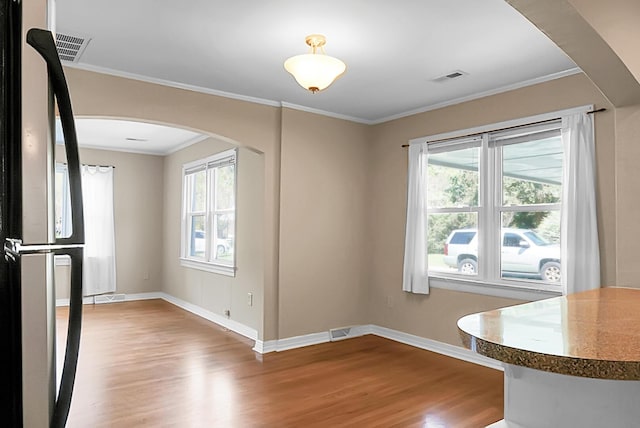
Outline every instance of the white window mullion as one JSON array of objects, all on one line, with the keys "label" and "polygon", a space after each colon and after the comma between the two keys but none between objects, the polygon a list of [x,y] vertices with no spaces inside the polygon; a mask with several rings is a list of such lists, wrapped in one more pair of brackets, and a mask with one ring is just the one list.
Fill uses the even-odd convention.
[{"label": "white window mullion", "polygon": [[491,143],[491,167],[493,172],[492,177],[492,187],[493,192],[491,217],[490,226],[491,245],[489,250],[491,255],[491,279],[495,281],[501,278],[502,239],[502,219],[503,193],[503,185],[502,150],[501,146]]},{"label": "white window mullion", "polygon": [[547,204],[525,205],[515,205],[500,207],[499,208],[501,212],[527,212],[550,211],[559,211],[561,207],[561,204],[556,203],[554,204]]},{"label": "white window mullion", "polygon": [[493,197],[491,209],[491,254],[493,255],[491,277],[494,281],[499,280],[502,276],[502,210],[504,191],[502,187],[503,183],[502,178],[502,146],[492,144],[491,158],[493,173],[492,177],[493,181],[493,188],[492,186]]},{"label": "white window mullion", "polygon": [[215,204],[215,195],[211,196],[215,189],[215,176],[213,168],[207,168],[206,193],[206,201],[205,226],[207,230],[206,237],[207,236],[205,250],[206,259],[209,263],[213,261],[212,240],[214,237],[215,228],[213,224],[213,217],[211,213],[213,209],[212,204]]},{"label": "white window mullion", "polygon": [[192,186],[193,180],[191,180],[189,174],[188,176],[185,171],[185,184],[183,187],[184,196],[183,197],[183,225],[182,229],[183,237],[182,236],[183,247],[182,256],[187,257],[191,252],[190,227],[192,221],[191,214],[191,204]]},{"label": "white window mullion", "polygon": [[485,280],[491,278],[494,264],[494,256],[491,251],[492,241],[492,219],[491,212],[494,202],[493,184],[494,180],[491,174],[493,167],[491,152],[488,142],[488,134],[482,134],[482,146],[480,164],[480,193],[481,207],[478,220],[479,268],[480,277]]},{"label": "white window mullion", "polygon": [[427,214],[450,213],[477,213],[481,210],[479,206],[466,206],[468,207],[445,208],[435,208],[427,209]]}]

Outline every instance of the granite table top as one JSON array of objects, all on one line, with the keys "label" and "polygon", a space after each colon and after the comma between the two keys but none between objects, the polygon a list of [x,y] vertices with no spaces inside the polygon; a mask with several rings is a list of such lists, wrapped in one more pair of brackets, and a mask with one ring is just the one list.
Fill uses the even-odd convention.
[{"label": "granite table top", "polygon": [[640,289],[624,288],[602,288],[593,290],[465,316],[458,321],[458,326],[463,343],[468,348],[482,355],[510,364],[562,374],[602,379],[625,380],[640,380]]}]

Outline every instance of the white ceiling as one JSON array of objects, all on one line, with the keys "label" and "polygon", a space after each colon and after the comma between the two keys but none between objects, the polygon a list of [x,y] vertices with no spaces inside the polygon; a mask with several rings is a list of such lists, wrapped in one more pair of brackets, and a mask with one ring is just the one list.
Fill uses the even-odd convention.
[{"label": "white ceiling", "polygon": [[[327,0],[316,4],[293,0],[190,0],[180,1],[158,0],[56,0],[56,32],[92,39],[77,62],[70,66],[125,76],[273,105],[285,105],[371,124],[579,72],[574,63],[544,35],[503,0]],[[145,124],[111,121],[82,120],[77,124],[81,146],[157,154],[167,154],[197,137],[193,133]],[[290,56],[306,53],[305,35],[319,32],[327,37],[326,53],[339,58],[347,64],[347,72],[325,91],[313,94],[302,89],[284,69],[283,62]],[[458,70],[466,73],[462,78],[438,83],[431,80]],[[125,138],[140,138],[148,141],[132,141]]]},{"label": "white ceiling", "polygon": [[[555,45],[503,0],[327,0],[317,3],[294,0],[237,0],[233,1],[211,0],[170,1],[166,0],[56,0],[56,28],[61,33],[91,37],[91,41],[75,66],[114,74],[139,78],[214,93],[223,93],[275,105],[294,105],[304,109],[317,110],[365,123],[373,123],[577,72],[575,64]],[[326,52],[347,63],[347,72],[326,90],[314,95],[301,88],[282,66],[288,57],[306,52],[305,35],[322,32],[327,38]],[[460,69],[469,75],[441,84],[430,80]]]},{"label": "white ceiling", "polygon": [[[160,155],[165,155],[182,148],[207,138],[201,134],[186,130],[154,124],[120,120],[76,118],[75,122],[78,144],[82,147],[115,151],[122,151]],[[65,143],[59,118],[56,122],[56,143],[61,144]]]}]

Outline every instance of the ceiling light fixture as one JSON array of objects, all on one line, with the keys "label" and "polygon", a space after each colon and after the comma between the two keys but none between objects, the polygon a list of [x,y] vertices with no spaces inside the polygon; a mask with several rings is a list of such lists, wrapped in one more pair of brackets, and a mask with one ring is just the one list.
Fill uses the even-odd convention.
[{"label": "ceiling light fixture", "polygon": [[313,93],[323,90],[333,83],[337,78],[345,72],[346,66],[343,61],[325,54],[324,47],[326,40],[325,36],[317,34],[306,36],[305,42],[310,46],[310,53],[296,56],[290,58],[285,61],[284,66],[287,71],[292,74],[298,83],[303,87]]}]

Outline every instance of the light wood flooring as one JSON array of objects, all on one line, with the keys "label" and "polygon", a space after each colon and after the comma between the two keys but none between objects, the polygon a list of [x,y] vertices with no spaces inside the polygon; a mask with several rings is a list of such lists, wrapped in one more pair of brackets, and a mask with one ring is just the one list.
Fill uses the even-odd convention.
[{"label": "light wood flooring", "polygon": [[[483,427],[503,418],[503,378],[500,372],[401,344],[372,335],[260,356],[251,350],[251,341],[160,300],[143,301],[85,306],[80,357],[74,395],[68,424],[68,428],[121,427],[414,427],[434,428]],[[58,349],[63,349],[66,332],[67,308],[58,308]]]}]

